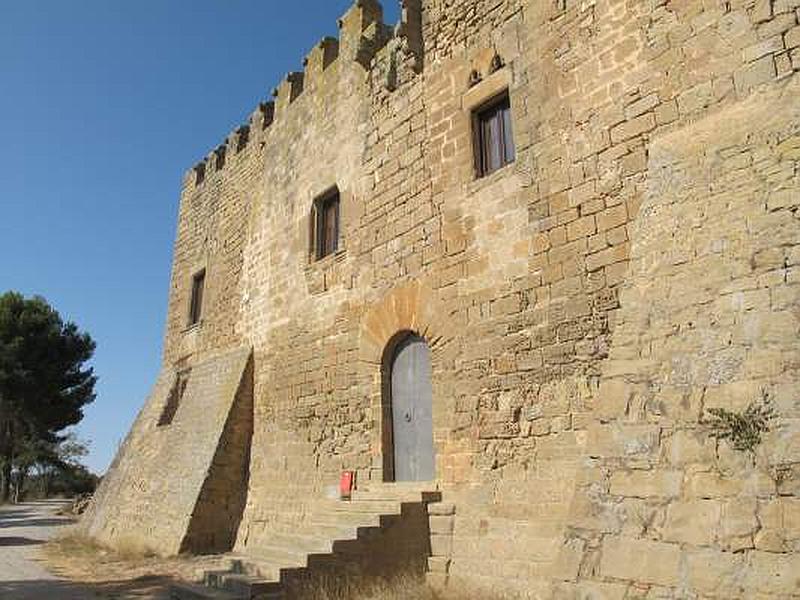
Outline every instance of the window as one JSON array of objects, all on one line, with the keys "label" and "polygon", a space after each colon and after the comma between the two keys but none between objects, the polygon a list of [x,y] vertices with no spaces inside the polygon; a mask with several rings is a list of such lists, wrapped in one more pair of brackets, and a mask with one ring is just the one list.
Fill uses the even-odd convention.
[{"label": "window", "polygon": [[315,203],[315,255],[318,260],[336,252],[339,246],[340,199],[339,190],[335,190],[318,199]]},{"label": "window", "polygon": [[202,315],[202,310],[205,276],[206,272],[203,270],[193,276],[192,281],[191,300],[190,304],[188,325],[192,326],[199,323]]},{"label": "window", "polygon": [[175,382],[170,392],[163,410],[157,425],[161,427],[171,424],[177,412],[180,403],[184,395],[188,383],[190,370],[177,373]]},{"label": "window", "polygon": [[476,111],[473,119],[473,128],[476,170],[478,177],[486,176],[515,161],[515,150],[514,146],[509,96],[507,92],[493,100]]}]

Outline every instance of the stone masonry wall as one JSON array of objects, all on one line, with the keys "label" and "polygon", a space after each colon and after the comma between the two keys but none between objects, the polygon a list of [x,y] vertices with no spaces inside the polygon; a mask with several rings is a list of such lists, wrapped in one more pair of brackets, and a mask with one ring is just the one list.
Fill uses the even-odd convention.
[{"label": "stone masonry wall", "polygon": [[[797,277],[800,144],[800,87],[797,80],[782,88],[754,96],[731,109],[664,136],[651,145],[646,198],[634,229],[631,274],[623,289],[621,317],[604,372],[586,452],[588,458],[573,500],[567,549],[574,583],[558,587],[564,597],[599,592],[606,598],[624,598],[633,588],[643,597],[757,598],[794,597],[797,593],[798,502],[796,498],[800,412],[798,404],[800,299]],[[717,442],[709,435],[707,409],[717,407],[741,411],[768,396],[777,416],[756,455],[734,451],[729,440]]]},{"label": "stone masonry wall", "polygon": [[[324,493],[324,486],[335,484],[342,469],[369,467],[370,459],[368,407],[354,385],[355,324],[349,305],[357,283],[355,266],[358,244],[356,225],[364,209],[359,168],[368,129],[365,123],[370,94],[366,84],[367,71],[361,63],[365,37],[381,34],[379,5],[365,2],[363,7],[355,6],[343,17],[336,54],[326,59],[326,49],[334,44],[326,40],[309,54],[301,94],[294,98],[286,82],[278,90],[276,117],[265,139],[268,159],[264,166],[263,201],[254,207],[245,259],[243,318],[238,326],[255,346],[255,424],[249,496],[237,546],[240,551],[257,552],[258,544],[269,540],[270,532],[291,532]],[[334,188],[340,193],[341,231],[338,251],[317,262],[311,246],[312,210],[315,199]]]},{"label": "stone masonry wall", "polygon": [[[542,278],[531,294],[546,317],[520,328],[526,335],[537,334],[532,345],[543,353],[542,368],[526,371],[545,393],[518,401],[501,423],[510,439],[516,427],[530,436],[527,450],[508,453],[526,461],[465,476],[468,492],[449,494],[455,505],[454,535],[443,543],[436,568],[449,570],[451,576],[475,579],[476,574],[487,573],[486,587],[507,586],[520,571],[533,578],[565,568],[553,562],[572,484],[563,485],[583,459],[586,426],[597,419],[596,374],[609,348],[618,317],[618,290],[627,275],[631,230],[647,181],[646,167],[652,141],[665,131],[677,130],[710,112],[721,113],[759,85],[775,84],[792,75],[784,60],[797,24],[797,9],[789,4],[706,7],[696,3],[567,2],[565,11],[554,14],[545,3],[530,3],[524,11],[523,58],[531,61],[520,109],[529,121],[534,144],[530,158],[533,175],[530,204],[529,272]],[[548,393],[548,373],[563,360],[563,372],[581,372],[584,378],[555,384],[561,394]],[[481,449],[478,459],[492,465],[491,449],[512,444],[502,441]],[[497,345],[497,323],[478,339]],[[508,30],[492,30],[509,45],[514,38]],[[520,584],[529,595],[550,592],[533,590],[527,581]],[[513,63],[514,79],[526,70]],[[778,65],[773,70],[753,65],[758,62]],[[720,93],[697,94],[716,85]],[[446,123],[458,110],[441,116]],[[457,195],[457,206],[464,206],[464,197]],[[561,560],[569,562],[569,552],[562,552]],[[585,393],[563,391],[586,388]],[[519,501],[516,515],[512,497]],[[442,173],[452,177],[452,167]]]},{"label": "stone masonry wall", "polygon": [[[703,405],[737,408],[759,388],[761,375],[744,377],[744,334],[757,338],[796,330],[796,292],[777,275],[794,263],[784,233],[796,226],[797,163],[790,136],[796,123],[790,106],[800,68],[799,0],[403,0],[403,19],[394,30],[382,24],[378,2],[361,0],[342,17],[339,39],[325,38],[308,54],[304,71],[290,74],[242,130],[185,176],[164,355],[165,370],[181,371],[226,348],[253,346],[253,425],[249,486],[235,549],[255,554],[272,532],[292,532],[336,482],[342,469],[356,470],[360,481],[381,481],[387,464],[384,354],[399,332],[415,331],[431,345],[436,482],[445,499],[431,514],[431,578],[533,597],[715,597],[708,582],[675,569],[665,578],[647,571],[717,553],[750,563],[753,582],[726,588],[732,594],[785,593],[789,584],[756,582],[793,552],[790,523],[794,488],[755,494],[744,520],[772,532],[751,547],[726,545],[723,525],[699,527],[709,544],[680,537],[686,511],[725,512],[714,473],[720,461],[703,441],[695,397],[699,369],[728,391]],[[487,177],[475,178],[471,119],[474,109],[508,89],[517,161]],[[311,209],[315,199],[336,186],[342,199],[340,251],[317,262],[311,252]],[[789,361],[782,372],[762,376],[780,404],[782,434],[768,438],[781,458],[781,480],[794,478],[794,434]],[[206,268],[207,296],[201,326],[186,329],[191,276]],[[614,387],[622,379],[647,387],[647,400],[634,420],[619,402],[639,396]],[[699,292],[691,286],[711,270],[755,284],[731,291],[714,278]],[[680,484],[670,496],[655,479],[674,476],[673,459],[680,462]],[[731,456],[727,474],[740,467],[747,482],[764,477]],[[669,406],[689,405],[676,427]],[[681,172],[683,178],[664,180],[665,169]],[[680,456],[698,446],[690,461]]]}]

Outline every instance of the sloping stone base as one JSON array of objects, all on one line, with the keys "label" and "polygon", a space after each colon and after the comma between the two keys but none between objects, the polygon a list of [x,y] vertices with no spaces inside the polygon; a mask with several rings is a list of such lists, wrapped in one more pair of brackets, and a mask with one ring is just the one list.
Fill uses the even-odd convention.
[{"label": "sloping stone base", "polygon": [[[220,533],[214,545],[229,543],[235,535],[225,517],[226,513],[241,512],[242,500],[223,498],[218,492],[222,483],[216,480],[227,473],[245,476],[243,461],[250,445],[249,433],[252,429],[252,384],[244,381],[251,355],[250,348],[242,348],[213,357],[193,367],[183,397],[173,420],[169,425],[157,425],[177,376],[162,371],[149,398],[101,485],[94,502],[82,520],[82,526],[91,537],[118,548],[125,547],[152,551],[162,555],[175,555],[201,537],[206,544],[210,539],[204,519],[209,512],[214,513]],[[239,493],[246,482],[239,480],[221,486]]]}]

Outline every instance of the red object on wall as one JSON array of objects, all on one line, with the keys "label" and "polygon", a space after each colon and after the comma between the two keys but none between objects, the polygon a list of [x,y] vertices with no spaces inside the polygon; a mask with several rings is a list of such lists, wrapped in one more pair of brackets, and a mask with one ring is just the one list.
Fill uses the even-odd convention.
[{"label": "red object on wall", "polygon": [[345,471],[341,473],[340,484],[340,497],[343,499],[350,499],[355,482],[355,473],[352,471]]}]

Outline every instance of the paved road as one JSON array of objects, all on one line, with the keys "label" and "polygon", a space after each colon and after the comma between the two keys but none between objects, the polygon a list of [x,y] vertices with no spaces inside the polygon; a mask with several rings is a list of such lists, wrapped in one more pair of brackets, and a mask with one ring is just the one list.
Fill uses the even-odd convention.
[{"label": "paved road", "polygon": [[0,507],[0,600],[86,600],[98,598],[93,593],[62,580],[49,573],[37,560],[37,554],[40,546],[63,526],[69,522],[67,518],[55,516],[54,512],[63,504],[56,501],[43,501]]}]

